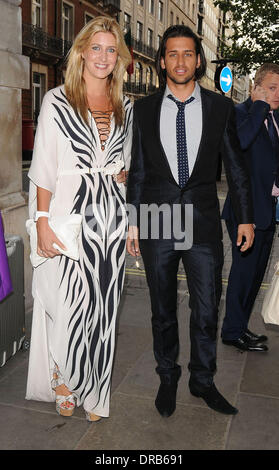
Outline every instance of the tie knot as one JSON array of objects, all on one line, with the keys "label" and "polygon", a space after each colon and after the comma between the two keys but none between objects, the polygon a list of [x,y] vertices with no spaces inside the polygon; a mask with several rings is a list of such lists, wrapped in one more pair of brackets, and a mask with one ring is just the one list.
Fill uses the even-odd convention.
[{"label": "tie knot", "polygon": [[179,109],[179,110],[184,109],[186,105],[193,101],[195,98],[193,96],[191,97],[187,100],[183,102],[177,100],[172,96],[174,95],[169,94],[167,97],[176,103],[176,104]]}]

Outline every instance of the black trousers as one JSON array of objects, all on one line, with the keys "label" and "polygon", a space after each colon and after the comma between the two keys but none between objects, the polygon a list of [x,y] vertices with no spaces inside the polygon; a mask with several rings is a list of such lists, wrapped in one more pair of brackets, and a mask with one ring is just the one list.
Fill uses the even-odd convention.
[{"label": "black trousers", "polygon": [[228,340],[233,340],[237,339],[246,331],[256,297],[260,288],[266,269],[271,250],[275,229],[275,217],[268,230],[255,230],[255,237],[253,245],[250,249],[243,253],[236,247],[237,231],[237,226],[232,220],[226,221],[227,228],[232,242],[232,264],[229,277],[226,298],[226,312],[222,328],[222,338]]},{"label": "black trousers", "polygon": [[191,353],[189,365],[190,374],[190,386],[194,386],[196,390],[201,391],[210,386],[213,381],[213,376],[216,370],[216,339],[218,316],[218,308],[221,295],[222,284],[221,280],[223,261],[223,246],[221,241],[211,244],[205,244],[193,245],[191,249],[181,251],[175,250],[175,244],[173,240],[140,240],[140,247],[145,267],[147,280],[150,292],[152,315],[152,325],[154,345],[154,354],[158,365],[156,371],[162,377],[177,377],[180,367],[176,362],[179,350],[179,344],[177,314],[177,277],[179,262],[181,258],[186,272],[190,297],[189,304],[191,310],[190,325]]}]

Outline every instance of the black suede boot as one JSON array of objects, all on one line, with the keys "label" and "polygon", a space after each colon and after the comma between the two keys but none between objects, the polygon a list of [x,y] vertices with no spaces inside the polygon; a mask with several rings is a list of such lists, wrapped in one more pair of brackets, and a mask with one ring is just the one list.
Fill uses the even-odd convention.
[{"label": "black suede boot", "polygon": [[180,369],[179,372],[172,376],[160,376],[161,382],[155,402],[155,405],[159,413],[164,417],[168,417],[172,415],[175,410],[176,406],[176,397],[178,382],[181,373]]}]

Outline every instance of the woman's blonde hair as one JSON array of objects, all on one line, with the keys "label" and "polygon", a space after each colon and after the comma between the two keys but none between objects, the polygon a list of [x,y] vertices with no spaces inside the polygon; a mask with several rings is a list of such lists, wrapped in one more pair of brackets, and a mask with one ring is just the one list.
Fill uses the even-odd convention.
[{"label": "woman's blonde hair", "polygon": [[67,66],[65,78],[65,92],[68,100],[75,111],[79,113],[88,125],[88,107],[86,85],[83,77],[84,67],[84,61],[81,55],[89,45],[93,35],[99,32],[108,32],[113,34],[116,40],[118,56],[116,64],[114,69],[108,78],[109,94],[116,125],[122,126],[124,119],[123,96],[123,82],[124,74],[128,66],[131,62],[131,55],[125,43],[124,38],[119,25],[114,18],[99,16],[87,23],[76,37],[68,56],[67,61]]}]

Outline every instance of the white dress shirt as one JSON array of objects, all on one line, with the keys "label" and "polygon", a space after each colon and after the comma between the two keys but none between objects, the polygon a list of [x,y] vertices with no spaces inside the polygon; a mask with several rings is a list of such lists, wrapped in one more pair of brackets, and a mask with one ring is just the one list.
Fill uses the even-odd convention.
[{"label": "white dress shirt", "polygon": [[[161,142],[168,160],[174,179],[178,182],[177,146],[176,133],[176,120],[178,109],[177,104],[167,97],[169,94],[173,95],[175,99],[179,101],[170,90],[168,86],[166,87],[162,103],[160,119],[160,134]],[[194,90],[191,96],[195,98],[193,101],[185,106],[185,122],[189,172],[189,176],[191,175],[197,156],[201,138],[202,130],[202,105],[201,100],[200,87],[196,81]]]}]

